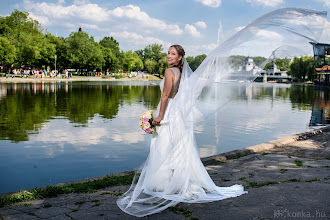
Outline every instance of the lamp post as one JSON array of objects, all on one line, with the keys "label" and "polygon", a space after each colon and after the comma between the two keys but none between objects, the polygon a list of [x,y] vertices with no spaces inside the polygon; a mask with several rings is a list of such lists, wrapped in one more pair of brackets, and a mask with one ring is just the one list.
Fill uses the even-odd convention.
[{"label": "lamp post", "polygon": [[56,65],[57,55],[55,55],[55,75],[57,75],[56,72]]}]

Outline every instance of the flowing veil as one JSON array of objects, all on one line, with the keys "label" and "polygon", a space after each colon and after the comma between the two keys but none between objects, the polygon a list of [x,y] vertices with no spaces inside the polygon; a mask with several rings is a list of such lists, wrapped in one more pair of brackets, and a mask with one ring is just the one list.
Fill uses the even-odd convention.
[{"label": "flowing veil", "polygon": [[[149,157],[135,176],[132,184],[129,190],[117,200],[118,206],[126,213],[140,217],[159,212],[180,202],[188,202],[195,203],[210,202],[237,196],[246,193],[241,185],[234,185],[230,187],[219,187],[214,184],[200,160],[198,149],[194,135],[194,126],[211,116],[227,103],[239,96],[258,75],[263,66],[275,56],[279,58],[298,56],[304,55],[311,51],[312,47],[308,42],[317,42],[322,33],[326,18],[326,12],[322,12],[311,10],[291,8],[284,8],[269,13],[257,19],[226,40],[211,52],[193,73],[185,59],[179,90],[176,95],[168,104],[162,124],[157,130],[158,135],[154,136],[151,141]],[[252,44],[254,51],[266,53],[270,55],[260,68],[254,71],[246,72],[239,71],[231,62],[231,56],[245,52]]]}]

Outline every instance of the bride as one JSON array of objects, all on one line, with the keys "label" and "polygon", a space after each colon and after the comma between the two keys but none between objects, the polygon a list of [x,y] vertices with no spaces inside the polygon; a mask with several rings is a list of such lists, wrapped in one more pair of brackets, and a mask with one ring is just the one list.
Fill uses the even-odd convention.
[{"label": "bride", "polygon": [[[174,45],[169,48],[167,56],[168,64],[172,67],[165,70],[165,78],[161,81],[160,86],[162,92],[160,104],[158,107],[159,113],[152,123],[157,126],[157,132],[152,138],[150,148],[150,153],[144,165],[136,185],[134,182],[126,194],[117,201],[118,206],[125,212],[132,215],[140,217],[161,211],[180,202],[188,202],[192,203],[205,202],[209,202],[237,196],[247,193],[241,185],[234,185],[230,187],[217,187],[209,176],[200,159],[197,147],[194,138],[193,131],[184,134],[179,141],[174,143],[170,138],[173,138],[170,124],[172,119],[175,108],[171,108],[177,93],[182,82],[181,78],[185,53],[183,48],[179,45]],[[182,122],[176,130],[187,130]]]},{"label": "bride", "polygon": [[[236,197],[246,193],[242,185],[235,184],[229,187],[217,187],[208,174],[200,159],[198,149],[194,135],[194,126],[215,112],[243,91],[247,84],[237,82],[253,80],[257,75],[240,75],[234,72],[229,64],[229,57],[239,51],[241,45],[244,50],[247,41],[255,42],[257,36],[265,36],[265,33],[277,33],[280,40],[277,45],[276,40],[272,39],[272,47],[277,48],[271,52],[278,58],[302,55],[301,49],[306,49],[310,41],[315,42],[322,32],[326,13],[302,9],[287,8],[271,12],[257,19],[218,46],[203,62],[196,71],[192,72],[184,58],[185,54],[184,49],[178,45],[174,45],[169,48],[167,56],[168,63],[171,68],[166,69],[164,78],[159,85],[162,92],[161,100],[157,108],[158,115],[152,122],[157,128],[151,140],[149,155],[142,168],[135,176],[132,184],[129,190],[117,200],[117,204],[121,210],[131,215],[141,217],[162,211],[181,202],[190,203],[202,203],[216,201],[232,197]],[[228,91],[228,84],[237,86],[235,91]],[[271,61],[266,59],[264,65]],[[264,44],[260,45],[266,50]],[[268,32],[263,32],[266,28]]]}]

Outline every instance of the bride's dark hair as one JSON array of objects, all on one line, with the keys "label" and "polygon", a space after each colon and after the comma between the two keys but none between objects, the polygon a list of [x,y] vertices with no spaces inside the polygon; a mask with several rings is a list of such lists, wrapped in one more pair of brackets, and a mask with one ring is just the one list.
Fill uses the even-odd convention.
[{"label": "bride's dark hair", "polygon": [[171,45],[173,46],[169,46],[171,47],[169,48],[174,47],[178,53],[178,55],[182,57],[182,58],[177,65],[172,66],[174,67],[178,67],[180,70],[181,73],[183,68],[184,62],[184,60],[185,52],[182,46],[178,45]]}]

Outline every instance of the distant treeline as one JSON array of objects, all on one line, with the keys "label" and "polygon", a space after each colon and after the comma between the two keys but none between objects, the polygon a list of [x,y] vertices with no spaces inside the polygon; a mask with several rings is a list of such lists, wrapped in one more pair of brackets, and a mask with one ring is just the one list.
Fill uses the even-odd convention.
[{"label": "distant treeline", "polygon": [[[163,74],[165,69],[168,67],[166,54],[162,45],[155,44],[149,45],[143,49],[135,51],[121,51],[118,42],[111,36],[104,37],[100,42],[95,42],[94,37],[80,29],[76,32],[72,32],[67,38],[55,36],[51,34],[46,30],[42,28],[39,22],[29,17],[29,13],[15,10],[8,16],[4,17],[0,17],[0,65],[4,67],[5,71],[9,71],[13,68],[30,68],[43,69],[48,67],[54,70],[56,58],[56,66],[58,70],[69,69],[76,69],[92,71],[102,71],[117,72],[118,70],[129,71],[136,71],[141,70]],[[313,66],[313,59],[309,57],[303,57],[301,58],[295,58],[291,64],[291,59],[287,58],[283,59],[277,59],[276,63],[279,69],[286,70],[295,77],[300,78],[306,76],[311,77]],[[187,60],[193,70],[195,70],[207,56],[204,54],[193,57],[188,55]],[[232,56],[228,59],[231,65],[242,65],[246,56]],[[267,58],[261,57],[253,57],[256,65],[260,65]]]}]

